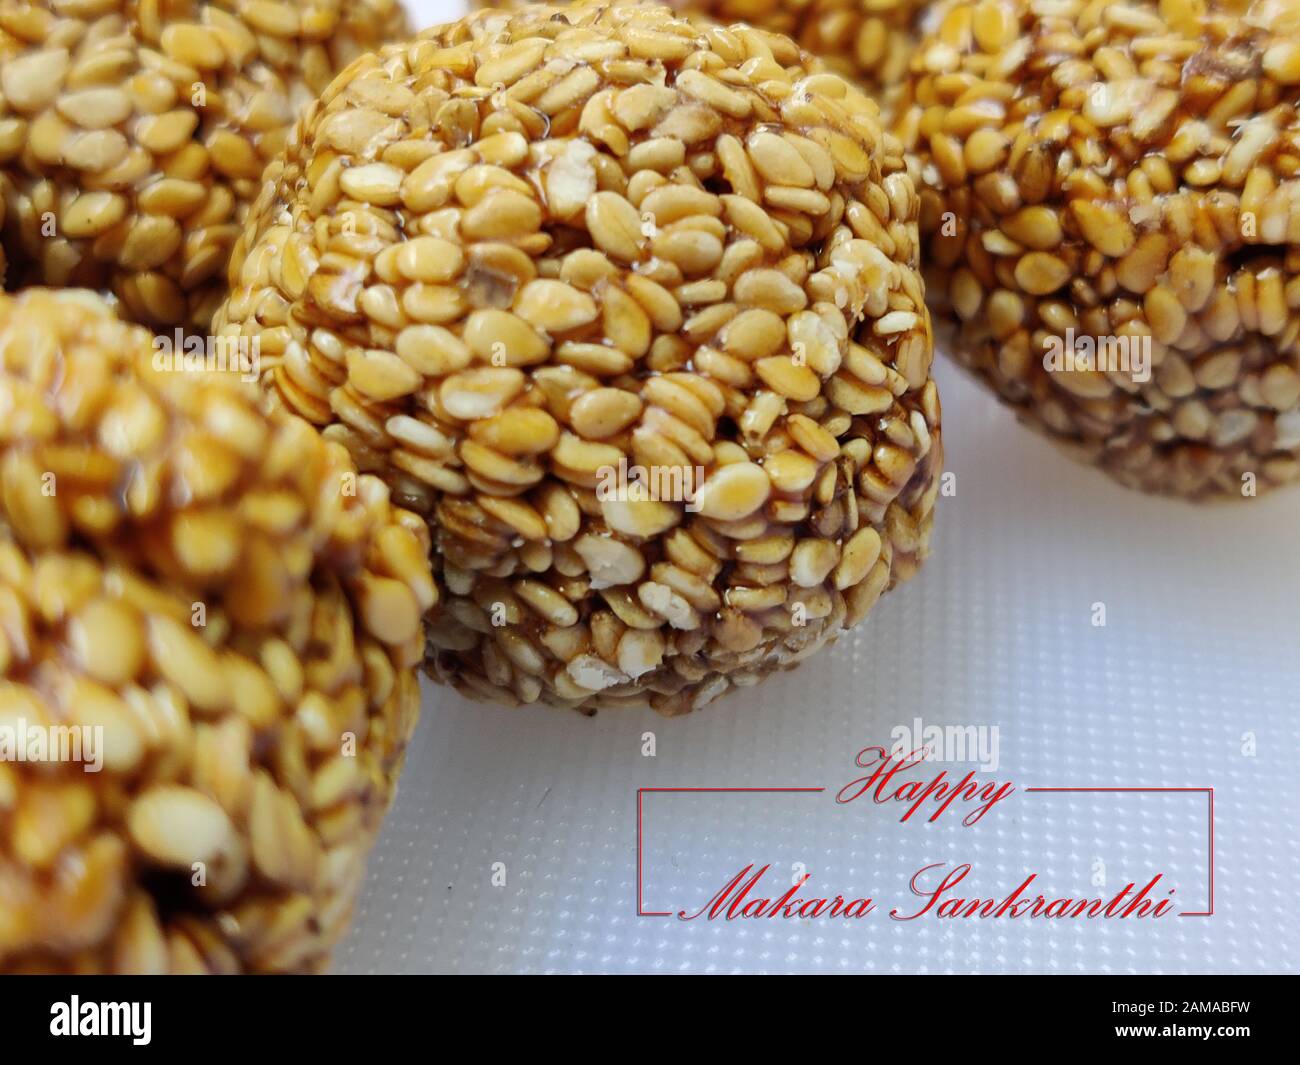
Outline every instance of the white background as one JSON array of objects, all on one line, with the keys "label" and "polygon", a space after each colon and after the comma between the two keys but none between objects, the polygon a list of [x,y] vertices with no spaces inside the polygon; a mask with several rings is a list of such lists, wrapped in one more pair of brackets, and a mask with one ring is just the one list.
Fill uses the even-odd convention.
[{"label": "white background", "polygon": [[[1296,563],[1300,489],[1248,502],[1203,508],[1137,496],[1059,455],[941,359],[945,445],[957,495],[940,501],[933,556],[915,580],[887,596],[860,627],[819,658],[686,718],[666,720],[649,711],[586,718],[549,709],[511,710],[474,704],[426,682],[424,711],[396,803],[374,854],[352,932],[335,956],[337,972],[1296,972],[1300,794],[1300,566]],[[926,723],[997,726],[1001,765],[980,779],[1012,782],[1018,790],[970,829],[951,810],[936,823],[900,822],[901,808],[834,803],[835,791],[859,775],[853,756],[919,715]],[[926,864],[970,862],[974,870],[955,894],[1003,897],[1032,871],[1047,896],[1104,897],[1162,871],[1178,909],[1204,910],[1209,869],[1206,797],[1199,794],[1026,794],[1025,787],[1214,787],[1216,803],[1216,916],[1128,920],[891,920],[889,910],[916,911],[908,880]],[[768,895],[785,890],[796,862],[812,875],[802,894],[875,898],[877,910],[862,919],[694,921],[637,916],[637,788],[822,786],[827,793],[802,795],[653,795],[646,797],[645,908],[696,910],[746,863],[772,863]],[[459,3],[411,4],[422,27],[456,11]],[[1092,626],[1095,602],[1106,604],[1107,626]],[[654,733],[657,756],[642,756],[644,733]],[[969,765],[926,766],[961,776]],[[505,886],[492,886],[494,863],[504,870]]]}]

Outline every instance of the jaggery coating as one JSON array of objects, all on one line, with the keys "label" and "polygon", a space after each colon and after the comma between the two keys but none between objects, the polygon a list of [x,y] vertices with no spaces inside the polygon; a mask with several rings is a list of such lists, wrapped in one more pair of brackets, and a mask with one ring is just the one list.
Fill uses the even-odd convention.
[{"label": "jaggery coating", "polygon": [[343,931],[417,715],[421,616],[437,594],[427,567],[427,530],[420,518],[391,506],[388,489],[375,477],[358,476],[344,449],[281,410],[268,417],[260,389],[231,375],[157,366],[148,332],[117,320],[101,298],[85,290],[33,290],[0,301],[0,738],[8,747],[0,765],[0,972],[264,972],[320,969]]},{"label": "jaggery coating", "polygon": [[[865,89],[887,100],[902,80],[918,38],[918,22],[931,0],[704,0],[699,6],[723,22],[740,21],[751,22],[793,37],[802,47],[826,61],[835,70],[860,82]],[[695,0],[685,0],[695,7]]]},{"label": "jaggery coating", "polygon": [[[684,15],[701,15],[725,25],[740,22],[790,37],[808,51],[825,61],[832,69],[858,82],[866,91],[887,95],[902,81],[918,37],[918,21],[931,0],[670,0],[669,6]],[[525,0],[470,0],[476,8],[520,7]]]},{"label": "jaggery coating", "polygon": [[3,243],[9,262],[8,285],[82,286],[115,293],[131,318],[155,328],[182,326],[203,332],[222,297],[227,260],[267,161],[281,149],[293,119],[353,57],[404,35],[408,27],[399,0],[48,0],[0,0],[0,192],[7,204]]},{"label": "jaggery coating", "polygon": [[1131,488],[1195,499],[1242,499],[1300,477],[1300,3],[1277,0],[1238,5],[1180,0],[1119,4],[1086,0],[959,0],[914,56],[898,133],[916,156],[928,294],[939,332],[958,357],[1033,426]]},{"label": "jaggery coating", "polygon": [[[382,473],[402,503],[429,517],[443,602],[428,625],[428,669],[468,694],[510,703],[546,702],[584,710],[646,703],[667,714],[683,713],[799,659],[862,618],[885,589],[911,575],[926,552],[942,454],[930,328],[917,261],[916,196],[897,141],[882,132],[875,104],[835,74],[807,70],[813,60],[786,38],[748,27],[697,27],[652,4],[483,11],[354,65],[307,114],[275,166],[232,261],[232,295],[215,320],[218,332],[260,339],[264,376],[283,403],[347,444],[362,467]],[[620,470],[641,486],[610,484]]]}]

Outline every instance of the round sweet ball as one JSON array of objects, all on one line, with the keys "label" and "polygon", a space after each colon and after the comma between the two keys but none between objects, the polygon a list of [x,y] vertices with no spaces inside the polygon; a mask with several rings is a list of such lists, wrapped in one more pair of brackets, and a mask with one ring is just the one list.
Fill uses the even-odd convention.
[{"label": "round sweet ball", "polygon": [[746,22],[788,35],[843,75],[856,79],[868,91],[887,94],[904,78],[910,57],[917,41],[917,22],[930,0],[679,0],[679,7],[700,11],[724,23]]},{"label": "round sweet ball", "polygon": [[403,34],[407,22],[398,0],[315,0],[310,4],[272,0],[105,0],[58,3],[5,0],[0,6],[0,191],[7,205],[2,245],[9,261],[8,285],[82,286],[116,294],[130,318],[156,328],[186,327],[204,332],[224,291],[225,266],[265,164],[282,146],[296,114],[353,58]]},{"label": "round sweet ball", "polygon": [[929,293],[941,336],[950,334],[953,352],[1029,423],[1131,488],[1194,499],[1242,499],[1300,478],[1300,42],[1300,7],[1289,0],[1236,4],[1190,0],[1121,4],[1089,0],[957,0],[913,57],[898,133],[915,155]]},{"label": "round sweet ball", "polygon": [[381,481],[357,474],[345,451],[281,410],[268,417],[260,390],[227,373],[205,374],[170,361],[143,329],[120,322],[97,294],[76,289],[0,297],[0,850],[0,972],[263,972],[319,969],[342,933],[419,708],[415,665],[421,657],[420,617],[434,600],[424,522],[393,507]]},{"label": "round sweet ball", "polygon": [[[698,15],[723,24],[746,23],[764,30],[785,34],[840,73],[855,80],[866,90],[886,95],[902,81],[918,37],[918,23],[922,12],[929,6],[929,0],[670,0],[670,6],[686,17]],[[522,7],[524,0],[472,0],[473,7]]]},{"label": "round sweet ball", "polygon": [[931,335],[917,262],[917,198],[897,140],[882,131],[875,104],[834,74],[810,72],[811,59],[786,38],[744,26],[700,28],[651,3],[482,12],[353,65],[324,95],[273,168],[232,264],[233,294],[216,318],[219,332],[260,343],[263,374],[284,405],[321,426],[393,486],[396,498],[429,518],[444,601],[428,627],[428,669],[467,693],[509,703],[545,702],[581,709],[648,703],[680,714],[801,658],[865,615],[882,591],[911,574],[926,552],[941,454]]}]

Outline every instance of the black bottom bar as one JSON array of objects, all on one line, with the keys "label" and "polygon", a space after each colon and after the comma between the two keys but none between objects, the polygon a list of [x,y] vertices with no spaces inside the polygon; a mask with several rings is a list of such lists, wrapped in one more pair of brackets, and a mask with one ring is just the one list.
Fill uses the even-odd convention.
[{"label": "black bottom bar", "polygon": [[[1148,1044],[1182,1053],[1198,1044],[1220,1053],[1265,1035],[1276,1046],[1293,1034],[1295,985],[1269,977],[873,977],[869,986],[822,980],[805,988],[783,988],[730,986],[737,999],[729,1008],[726,994],[700,983],[628,996],[627,988],[589,981],[576,998],[573,986],[531,986],[525,994],[477,993],[478,1006],[470,1012],[456,1007],[456,995],[422,977],[236,979],[109,979],[14,977],[0,980],[0,1043],[3,1061],[24,1061],[21,1051],[93,1051],[109,1044],[126,1052],[256,1050],[257,1055],[322,1050],[335,1060],[352,1049],[401,1057],[422,1046],[444,1046],[467,1026],[490,1036],[494,1057],[500,1057],[499,1035],[513,1032],[533,1045],[562,1018],[582,1024],[582,1018],[624,1019],[629,1034],[651,1035],[659,1023],[678,1029],[683,1010],[713,1015],[731,1029],[739,1047],[779,1018],[765,1009],[754,1013],[754,1002],[787,1002],[791,1012],[780,1019],[781,1028],[846,1024],[856,1028],[869,1016],[869,1028],[882,1035],[921,1037],[928,1051],[936,1044],[987,1050],[989,1033],[996,1033],[998,1049],[1046,1050],[1044,1024],[1055,1049]],[[613,1044],[602,1048],[605,1056],[620,1052]],[[500,1011],[500,1025],[491,1025],[492,1011]],[[817,1004],[811,1016],[799,1006]],[[580,1027],[571,1037],[587,1041]]]}]

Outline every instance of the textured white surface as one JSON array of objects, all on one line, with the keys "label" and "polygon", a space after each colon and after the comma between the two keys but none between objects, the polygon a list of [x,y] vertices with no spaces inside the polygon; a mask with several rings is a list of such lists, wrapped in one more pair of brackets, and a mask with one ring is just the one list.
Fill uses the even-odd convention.
[{"label": "textured white surface", "polygon": [[[1143,498],[1058,455],[947,364],[940,362],[948,469],[957,474],[955,498],[941,500],[933,556],[916,580],[888,595],[862,627],[813,662],[687,718],[665,721],[649,711],[591,719],[547,710],[514,711],[471,704],[431,684],[397,802],[374,854],[352,933],[336,955],[340,972],[1296,972],[1300,932],[1293,894],[1300,877],[1300,569],[1297,544],[1300,492],[1209,509]],[[899,823],[894,807],[836,806],[833,792],[855,777],[854,754],[917,716],[930,723],[998,726],[1002,765],[980,779],[1010,780],[1019,790],[973,828],[949,814],[935,824]],[[1204,909],[1208,855],[1205,797],[1192,794],[1027,795],[1025,786],[1213,786],[1216,790],[1216,916],[1134,921],[890,920],[890,907],[915,908],[907,880],[929,862],[972,862],[967,894],[1006,894],[1031,870],[1047,895],[1110,896],[1128,881],[1166,872],[1180,909]],[[771,862],[782,891],[796,861],[813,875],[802,895],[869,895],[878,909],[861,921],[690,921],[636,916],[636,792],[646,786],[825,786],[821,795],[650,795],[646,801],[646,908],[697,909],[744,864]],[[459,5],[414,4],[424,25]],[[645,731],[656,735],[656,757],[641,755]],[[1106,605],[1106,627],[1091,624],[1096,601]],[[505,886],[493,886],[494,863],[503,863]],[[1105,887],[1093,884],[1098,861],[1105,866]]]}]

